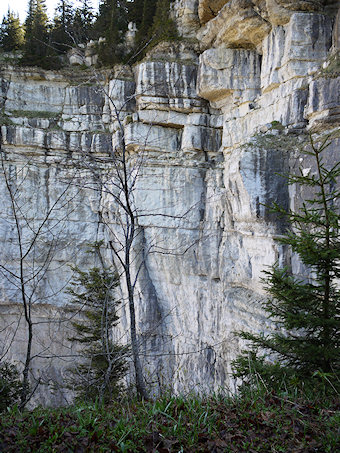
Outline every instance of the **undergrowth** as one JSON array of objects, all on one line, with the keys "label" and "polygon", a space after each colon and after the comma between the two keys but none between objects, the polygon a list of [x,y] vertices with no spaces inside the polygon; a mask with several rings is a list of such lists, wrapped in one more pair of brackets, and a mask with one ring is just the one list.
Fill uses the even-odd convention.
[{"label": "undergrowth", "polygon": [[280,395],[263,390],[244,393],[238,397],[200,397],[196,396],[180,397],[170,396],[147,402],[128,398],[103,406],[96,404],[79,404],[69,408],[47,409],[38,408],[32,411],[19,412],[15,407],[3,415],[0,421],[0,451],[7,452],[156,452],[162,453],[171,452],[330,452],[339,451],[339,400],[335,397],[324,398],[317,396],[308,399],[290,395]]}]

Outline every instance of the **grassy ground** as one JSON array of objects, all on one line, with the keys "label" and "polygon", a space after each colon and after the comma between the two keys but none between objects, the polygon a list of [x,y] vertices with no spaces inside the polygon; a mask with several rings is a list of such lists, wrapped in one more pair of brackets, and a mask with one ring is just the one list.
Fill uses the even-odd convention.
[{"label": "grassy ground", "polygon": [[0,452],[157,452],[161,453],[176,452],[312,452],[333,452],[340,451],[339,431],[339,401],[334,398],[327,400],[303,400],[280,397],[272,393],[259,393],[236,398],[165,397],[154,402],[144,402],[133,400],[124,400],[102,408],[95,405],[78,405],[69,408],[49,409],[38,408],[33,411],[20,412],[14,409],[0,417]]}]

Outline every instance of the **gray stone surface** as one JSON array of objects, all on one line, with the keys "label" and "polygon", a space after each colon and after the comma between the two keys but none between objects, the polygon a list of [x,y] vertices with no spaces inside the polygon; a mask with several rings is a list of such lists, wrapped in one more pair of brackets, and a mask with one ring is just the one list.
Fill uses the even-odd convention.
[{"label": "gray stone surface", "polygon": [[[0,77],[1,128],[5,165],[11,175],[17,175],[18,193],[30,219],[37,226],[50,206],[69,181],[73,182],[68,201],[57,211],[54,219],[60,240],[50,271],[43,278],[34,310],[38,319],[47,320],[60,316],[68,298],[60,291],[53,297],[51,291],[65,286],[70,276],[67,264],[92,265],[85,251],[88,242],[103,238],[105,260],[112,264],[109,244],[122,238],[124,217],[112,195],[117,193],[114,168],[107,158],[118,155],[124,133],[128,154],[128,164],[134,179],[133,203],[138,219],[138,234],[134,243],[133,275],[140,273],[136,291],[138,330],[147,382],[155,390],[170,388],[176,391],[206,391],[233,387],[230,364],[242,345],[233,332],[240,329],[266,333],[271,327],[258,305],[265,295],[261,280],[265,268],[275,262],[291,262],[296,272],[303,272],[302,265],[274,240],[286,226],[265,207],[274,200],[285,206],[296,206],[303,196],[296,187],[288,188],[279,174],[301,166],[306,172],[311,165],[298,152],[307,143],[309,130],[327,133],[339,127],[338,75],[332,48],[332,21],[316,1],[289,2],[264,0],[219,2],[221,9],[200,27],[198,9],[202,12],[212,2],[193,0],[175,0],[173,14],[179,25],[181,35],[189,38],[188,43],[161,44],[131,70],[120,66],[94,77],[92,72],[55,73],[31,69],[3,68]],[[57,356],[68,354],[67,325],[56,328],[41,326],[35,348],[52,352],[44,373],[47,380],[61,382],[67,366]],[[6,345],[13,337],[20,307],[18,292],[13,282],[1,278],[1,330]],[[3,178],[1,184],[0,248],[13,270],[17,266],[16,237]],[[8,354],[11,359],[22,362],[25,331],[22,322]],[[128,340],[129,322],[128,305],[123,303],[120,310],[121,322],[114,338]],[[104,173],[102,190],[93,190],[96,181],[90,177],[89,167],[94,161],[99,162]],[[65,395],[61,392],[53,393],[51,388],[36,395],[36,401],[60,403]],[[35,374],[39,374],[45,365],[38,358],[33,365]],[[329,162],[335,159],[338,140],[330,146]],[[126,291],[123,281],[119,292],[125,301]],[[105,230],[99,218],[105,219],[110,228]],[[29,240],[32,231],[25,227],[25,237]],[[41,245],[40,263],[47,248]],[[192,37],[198,37],[201,48],[193,42]]]}]

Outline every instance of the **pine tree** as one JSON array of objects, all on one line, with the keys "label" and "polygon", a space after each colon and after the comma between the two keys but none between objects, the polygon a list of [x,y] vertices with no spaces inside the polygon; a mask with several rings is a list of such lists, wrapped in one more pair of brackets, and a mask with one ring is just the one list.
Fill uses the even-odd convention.
[{"label": "pine tree", "polygon": [[136,46],[135,53],[139,59],[146,55],[147,51],[159,42],[163,40],[171,40],[177,38],[177,31],[175,23],[170,16],[170,12],[171,0],[144,0],[142,19],[136,36]]},{"label": "pine tree", "polygon": [[339,202],[340,162],[329,168],[326,164],[325,152],[330,142],[327,138],[318,148],[311,139],[311,150],[305,153],[314,161],[314,171],[308,174],[300,168],[300,174],[288,176],[288,183],[298,185],[311,193],[299,210],[285,210],[275,203],[273,211],[286,218],[291,226],[290,231],[279,242],[291,247],[309,271],[309,275],[304,278],[295,277],[289,268],[276,265],[266,273],[265,284],[271,297],[265,302],[263,307],[270,319],[274,320],[278,328],[277,332],[267,336],[253,334],[242,332],[241,337],[249,341],[252,346],[250,355],[246,351],[234,362],[235,376],[251,381],[253,371],[258,372],[267,383],[280,383],[284,375],[300,379],[303,383],[309,382],[312,377],[339,373],[340,369],[339,353],[340,339],[340,291],[339,287],[340,269],[340,223]]},{"label": "pine tree", "polygon": [[170,16],[170,8],[171,0],[157,0],[157,6],[156,11],[153,19],[152,32],[154,39],[158,42],[162,40],[169,40],[177,38],[177,31],[175,23]]},{"label": "pine tree", "polygon": [[142,13],[141,14],[140,18],[137,24],[138,30],[136,37],[136,48],[138,52],[141,49],[150,41],[153,21],[156,10],[157,0],[143,0],[138,3],[138,8],[136,7],[138,14]]},{"label": "pine tree", "polygon": [[126,358],[129,351],[128,347],[119,345],[112,341],[112,330],[118,322],[117,308],[120,303],[114,297],[113,292],[119,281],[117,274],[94,267],[88,271],[82,271],[76,267],[72,269],[77,274],[67,292],[72,296],[70,311],[82,313],[83,318],[72,323],[76,334],[70,340],[82,346],[81,354],[82,364],[71,370],[71,377],[70,381],[77,394],[78,398],[94,399],[99,398],[101,402],[107,402],[121,389],[120,382],[126,371]]},{"label": "pine tree", "polygon": [[27,65],[41,65],[48,54],[48,18],[46,12],[46,5],[45,0],[29,0],[28,9],[28,14],[25,23],[25,39],[24,52],[22,62]]},{"label": "pine tree", "polygon": [[23,47],[24,39],[24,34],[23,29],[20,23],[19,17],[12,12],[8,9],[7,16],[4,16],[1,27],[0,38],[0,46],[5,52],[9,52],[13,51],[18,50]]},{"label": "pine tree", "polygon": [[144,36],[148,36],[150,33],[155,13],[156,12],[157,0],[144,0],[142,17],[140,30],[141,32]]},{"label": "pine tree", "polygon": [[82,43],[86,43],[90,41],[94,36],[94,16],[92,4],[89,0],[83,0],[80,7],[76,8],[73,19],[72,28],[72,35],[74,40],[77,44]]},{"label": "pine tree", "polygon": [[124,37],[128,27],[128,12],[126,4],[126,0],[102,0],[99,7],[99,14],[95,26],[99,37],[105,38],[104,42],[100,44],[99,51],[99,59],[102,65],[111,65],[122,61],[125,51],[123,41],[124,43]]},{"label": "pine tree", "polygon": [[143,18],[143,12],[145,0],[135,0],[127,3],[128,13],[128,18],[129,22],[132,22],[136,24],[138,29],[140,28]]},{"label": "pine tree", "polygon": [[55,48],[57,53],[64,53],[68,51],[75,43],[72,34],[72,27],[73,23],[74,15],[71,3],[67,0],[59,0],[55,12],[54,22],[52,30],[51,35],[52,46]]}]

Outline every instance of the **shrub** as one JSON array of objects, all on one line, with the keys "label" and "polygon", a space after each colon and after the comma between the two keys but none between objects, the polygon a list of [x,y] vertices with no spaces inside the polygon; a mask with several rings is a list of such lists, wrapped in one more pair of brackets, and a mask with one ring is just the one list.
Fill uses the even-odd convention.
[{"label": "shrub", "polygon": [[12,406],[19,401],[22,388],[22,383],[20,379],[19,374],[15,366],[7,362],[2,362],[0,365],[0,413],[6,410],[7,408]]},{"label": "shrub", "polygon": [[75,266],[73,270],[76,275],[67,291],[72,297],[70,311],[80,312],[80,318],[72,323],[76,334],[70,340],[81,346],[80,356],[82,360],[79,365],[71,369],[70,383],[76,392],[78,399],[94,400],[98,398],[102,402],[109,402],[121,389],[120,382],[126,371],[127,367],[126,360],[130,348],[114,343],[112,336],[112,330],[118,322],[117,308],[120,302],[114,296],[113,292],[119,281],[117,274],[94,267],[87,271],[82,271]]}]

